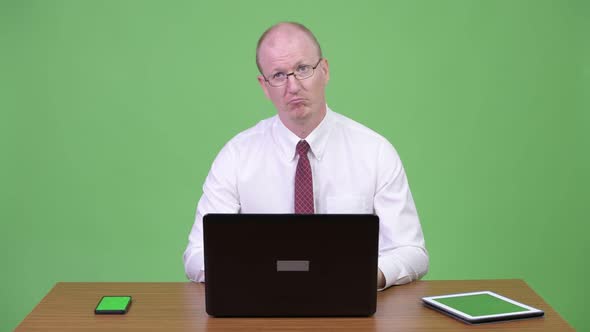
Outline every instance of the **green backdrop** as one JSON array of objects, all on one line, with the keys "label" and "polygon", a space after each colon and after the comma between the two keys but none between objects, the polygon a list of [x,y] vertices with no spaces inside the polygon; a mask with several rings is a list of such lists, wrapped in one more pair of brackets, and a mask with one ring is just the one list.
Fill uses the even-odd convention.
[{"label": "green backdrop", "polygon": [[590,287],[586,277],[589,229],[585,203],[589,196],[590,62],[589,34],[590,8],[587,1],[293,1],[60,1],[0,0],[0,218],[1,222],[0,331],[14,328],[58,281],[185,281],[182,257],[205,176],[217,152],[231,136],[276,113],[257,84],[254,52],[257,39],[264,29],[279,20],[299,20],[317,34],[332,69],[327,102],[334,109],[381,133],[395,145],[403,159],[421,219],[432,263],[426,279],[522,278],[578,330],[590,330],[583,310]]}]

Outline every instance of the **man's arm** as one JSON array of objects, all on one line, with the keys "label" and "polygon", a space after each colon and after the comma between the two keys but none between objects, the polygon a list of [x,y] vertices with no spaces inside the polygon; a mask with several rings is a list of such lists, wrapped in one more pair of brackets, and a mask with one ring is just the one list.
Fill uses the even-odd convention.
[{"label": "man's arm", "polygon": [[195,221],[189,236],[189,243],[183,255],[186,277],[195,282],[205,282],[203,248],[202,219],[205,214],[210,213],[238,213],[240,209],[239,198],[236,183],[236,158],[230,142],[222,149],[216,158],[207,177],[203,186],[203,193],[197,207]]},{"label": "man's arm", "polygon": [[395,285],[404,284],[418,279],[425,275],[428,270],[429,258],[426,250],[421,226],[402,163],[392,145],[386,141],[381,145],[378,161],[378,170],[377,189],[374,199],[374,205],[375,213],[380,217],[379,257],[378,262],[379,270],[383,275],[383,280],[378,276],[379,289],[383,289]]}]

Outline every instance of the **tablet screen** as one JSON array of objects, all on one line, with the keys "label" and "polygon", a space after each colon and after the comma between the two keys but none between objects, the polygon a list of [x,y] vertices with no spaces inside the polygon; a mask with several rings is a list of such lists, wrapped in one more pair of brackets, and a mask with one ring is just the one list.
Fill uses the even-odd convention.
[{"label": "tablet screen", "polygon": [[452,297],[441,298],[437,299],[438,302],[465,313],[472,316],[483,316],[517,312],[526,311],[528,309],[506,301],[486,293],[481,294],[476,294]]}]

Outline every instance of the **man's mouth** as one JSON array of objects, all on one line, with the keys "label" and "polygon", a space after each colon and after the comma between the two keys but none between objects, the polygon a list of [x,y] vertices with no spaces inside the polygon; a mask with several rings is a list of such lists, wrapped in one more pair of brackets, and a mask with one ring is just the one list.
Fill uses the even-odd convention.
[{"label": "man's mouth", "polygon": [[305,99],[301,98],[293,98],[295,99],[291,99],[288,103],[289,104],[297,104],[301,103],[305,101]]}]

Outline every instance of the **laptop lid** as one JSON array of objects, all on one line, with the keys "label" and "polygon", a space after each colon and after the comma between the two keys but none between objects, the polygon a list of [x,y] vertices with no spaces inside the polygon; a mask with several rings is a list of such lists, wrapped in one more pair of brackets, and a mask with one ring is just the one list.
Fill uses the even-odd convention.
[{"label": "laptop lid", "polygon": [[360,214],[344,215],[246,214],[206,214],[203,219],[206,290],[206,312],[213,316],[369,316],[376,312],[377,268],[379,221],[377,216]]}]

